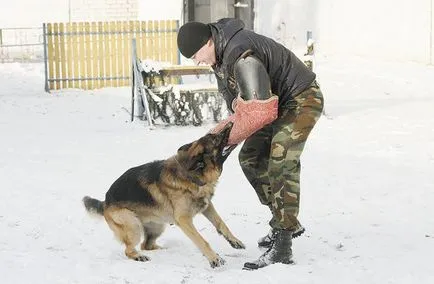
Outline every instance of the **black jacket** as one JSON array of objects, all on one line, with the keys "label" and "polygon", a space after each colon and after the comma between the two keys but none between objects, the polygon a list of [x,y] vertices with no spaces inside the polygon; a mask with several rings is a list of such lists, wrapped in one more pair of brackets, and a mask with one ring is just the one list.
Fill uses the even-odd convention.
[{"label": "black jacket", "polygon": [[304,63],[296,57],[294,53],[289,50],[282,45],[269,38],[244,29],[244,24],[240,19],[225,18],[213,23],[209,24],[212,33],[212,37],[215,44],[216,58],[216,63],[213,67],[216,75],[219,90],[223,95],[225,99],[229,110],[233,111],[231,107],[232,101],[237,97],[238,89],[234,76],[234,65],[237,60],[245,51],[250,50],[253,52],[253,56],[257,57],[264,65],[270,78],[271,88],[273,94],[279,96],[279,111],[286,107],[294,96],[308,88],[311,83],[315,80],[316,75],[306,67]]}]

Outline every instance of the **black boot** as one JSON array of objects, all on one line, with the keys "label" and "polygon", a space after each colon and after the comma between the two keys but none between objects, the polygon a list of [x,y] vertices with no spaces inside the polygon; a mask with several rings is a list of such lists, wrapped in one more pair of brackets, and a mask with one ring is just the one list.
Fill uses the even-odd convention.
[{"label": "black boot", "polygon": [[[272,245],[273,239],[273,229],[270,229],[269,233],[265,236],[263,237],[258,240],[258,246],[261,248],[268,248]],[[298,237],[302,235],[305,231],[305,228],[299,223],[297,227],[293,232],[292,230],[292,237],[293,239]]]},{"label": "black boot", "polygon": [[289,264],[293,263],[292,258],[292,236],[293,232],[285,230],[274,229],[272,237],[273,241],[267,251],[259,257],[256,261],[250,262],[246,262],[244,265],[244,269],[253,270],[267,266],[270,264],[279,263]]}]

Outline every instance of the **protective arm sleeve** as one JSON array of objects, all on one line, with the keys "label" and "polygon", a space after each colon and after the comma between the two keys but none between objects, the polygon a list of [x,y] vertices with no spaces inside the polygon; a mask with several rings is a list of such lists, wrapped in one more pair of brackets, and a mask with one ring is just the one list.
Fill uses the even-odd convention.
[{"label": "protective arm sleeve", "polygon": [[277,118],[278,112],[278,97],[271,94],[270,81],[264,65],[258,59],[252,56],[241,56],[234,66],[234,74],[240,91],[239,95],[233,104],[234,113],[225,120],[219,123],[211,132],[216,133],[222,130],[226,124],[230,121],[234,123],[232,130],[230,134],[228,143],[229,145],[238,144],[266,125],[272,122]]}]

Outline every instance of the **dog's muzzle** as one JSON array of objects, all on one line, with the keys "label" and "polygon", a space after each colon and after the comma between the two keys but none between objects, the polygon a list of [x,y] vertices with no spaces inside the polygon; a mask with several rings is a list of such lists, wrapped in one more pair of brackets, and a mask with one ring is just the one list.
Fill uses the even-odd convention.
[{"label": "dog's muzzle", "polygon": [[227,145],[229,138],[229,136],[233,126],[233,122],[228,122],[219,134],[221,140],[220,145],[220,152],[219,150],[220,155],[219,159],[222,164],[227,158],[232,151],[236,148],[237,144],[233,145]]}]

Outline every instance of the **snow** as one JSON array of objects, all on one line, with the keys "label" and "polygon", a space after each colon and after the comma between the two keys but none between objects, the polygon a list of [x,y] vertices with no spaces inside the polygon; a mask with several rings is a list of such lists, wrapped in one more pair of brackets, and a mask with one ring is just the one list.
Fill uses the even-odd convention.
[{"label": "snow", "polygon": [[145,72],[149,73],[150,72],[154,72],[158,74],[160,73],[161,69],[165,68],[164,67],[170,66],[172,65],[168,62],[165,62],[157,61],[149,59],[145,59],[147,60],[143,60],[140,62],[141,66]]},{"label": "snow", "polygon": [[276,264],[257,271],[242,271],[243,263],[259,256],[261,252],[256,245],[257,239],[267,233],[270,214],[260,203],[245,179],[237,162],[238,147],[226,163],[214,200],[217,210],[236,236],[246,244],[246,250],[233,250],[202,215],[196,217],[195,224],[214,250],[228,262],[222,268],[212,269],[193,243],[176,226],[169,226],[158,242],[166,249],[146,253],[152,260],[145,263],[130,261],[103,220],[92,218],[85,212],[80,199],[86,194],[102,200],[112,182],[128,168],[150,161],[170,157],[180,146],[202,136],[214,125],[210,122],[200,127],[158,127],[151,131],[142,120],[129,121],[130,88],[108,88],[94,91],[64,90],[48,94],[43,91],[43,64],[0,64],[0,267],[1,283],[334,283],[434,283],[432,259],[434,252],[434,220],[431,215],[434,204],[434,127],[434,98],[434,67],[409,63],[377,62],[359,58],[317,58],[316,69],[326,101],[326,115],[321,118],[311,135],[302,158],[302,192],[300,220],[308,231],[293,244],[295,265]]}]

